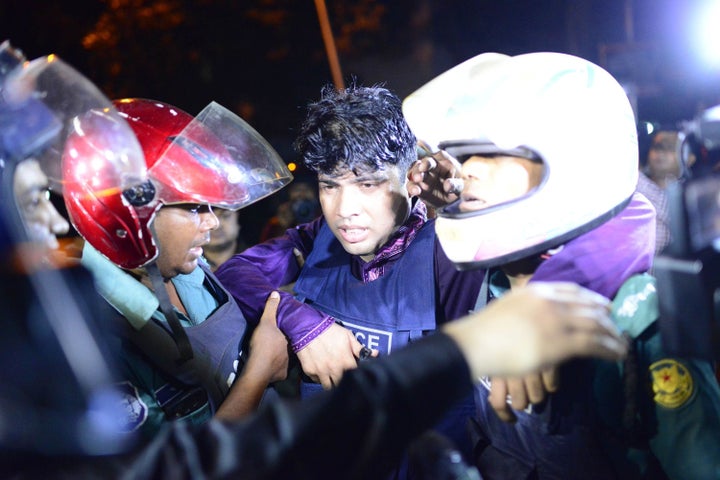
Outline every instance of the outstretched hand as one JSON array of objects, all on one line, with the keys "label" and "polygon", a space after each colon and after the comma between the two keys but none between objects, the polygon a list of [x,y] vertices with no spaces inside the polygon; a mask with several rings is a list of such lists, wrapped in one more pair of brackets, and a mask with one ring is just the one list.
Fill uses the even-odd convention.
[{"label": "outstretched hand", "polygon": [[628,345],[610,318],[610,302],[605,297],[572,283],[562,282],[533,282],[522,288],[516,289],[501,298],[490,303],[485,309],[443,326],[443,331],[456,341],[467,360],[474,380],[484,375],[491,376],[519,376],[553,366],[571,357],[580,356],[616,360],[625,356]]}]

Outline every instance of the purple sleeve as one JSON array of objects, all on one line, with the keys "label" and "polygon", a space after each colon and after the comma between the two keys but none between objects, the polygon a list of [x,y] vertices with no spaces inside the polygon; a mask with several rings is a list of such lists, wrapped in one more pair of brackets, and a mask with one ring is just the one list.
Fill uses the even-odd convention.
[{"label": "purple sleeve", "polygon": [[477,299],[485,274],[485,269],[459,271],[446,255],[436,238],[435,243],[435,265],[437,292],[439,305],[437,325],[466,316],[475,306]]},{"label": "purple sleeve", "polygon": [[[286,231],[285,235],[254,246],[234,256],[223,264],[215,273],[218,278],[234,297],[249,322],[257,323],[263,312],[268,295],[280,287],[296,280],[300,270],[293,252],[295,247],[306,257],[312,249],[314,239],[322,223],[320,218],[312,222]],[[334,322],[332,318],[297,300],[289,293],[279,291],[281,297],[277,312],[278,326],[289,338],[293,351],[297,352],[329,327]]]},{"label": "purple sleeve", "polygon": [[613,298],[624,282],[633,275],[651,270],[654,255],[655,221],[656,217],[654,206],[642,195],[636,192],[630,203],[618,214],[599,226],[567,242],[557,253],[540,265],[533,275],[532,281],[570,281],[608,297]]}]

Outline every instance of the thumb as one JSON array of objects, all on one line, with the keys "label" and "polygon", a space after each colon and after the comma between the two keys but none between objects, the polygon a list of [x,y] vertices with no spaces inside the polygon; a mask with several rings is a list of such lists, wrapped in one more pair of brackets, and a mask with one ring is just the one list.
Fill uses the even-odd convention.
[{"label": "thumb", "polygon": [[302,253],[299,249],[295,248],[293,248],[293,254],[295,258],[299,268],[303,268],[303,267],[305,263],[305,259]]},{"label": "thumb", "polygon": [[260,321],[272,321],[276,324],[276,319],[278,304],[279,304],[280,296],[277,291],[273,291],[269,296],[266,302],[264,311]]}]

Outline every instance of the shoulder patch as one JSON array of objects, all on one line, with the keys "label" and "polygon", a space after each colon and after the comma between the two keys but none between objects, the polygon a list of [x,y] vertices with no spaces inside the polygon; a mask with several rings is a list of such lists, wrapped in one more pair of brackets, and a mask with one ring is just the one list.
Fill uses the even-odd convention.
[{"label": "shoulder patch", "polygon": [[626,331],[632,338],[636,338],[654,322],[659,317],[659,310],[655,280],[652,276],[645,274],[631,276],[622,286],[613,300],[613,318],[620,331]]},{"label": "shoulder patch", "polygon": [[141,398],[137,389],[132,383],[126,381],[115,385],[117,389],[120,397],[120,411],[124,413],[123,417],[118,419],[119,429],[124,432],[131,432],[137,430],[147,420],[148,414],[148,407]]},{"label": "shoulder patch", "polygon": [[654,397],[654,400],[657,404],[666,408],[677,408],[685,404],[692,395],[694,387],[693,379],[688,369],[681,363],[672,359],[662,359],[650,365],[649,369],[652,377]]}]

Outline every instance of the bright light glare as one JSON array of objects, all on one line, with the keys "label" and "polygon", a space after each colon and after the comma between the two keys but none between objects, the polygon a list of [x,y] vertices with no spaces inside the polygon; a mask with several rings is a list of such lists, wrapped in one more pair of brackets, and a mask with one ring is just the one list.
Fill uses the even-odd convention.
[{"label": "bright light glare", "polygon": [[720,68],[720,0],[707,0],[699,10],[697,18],[698,20],[696,31],[697,52],[701,59],[708,67],[715,68]]}]

